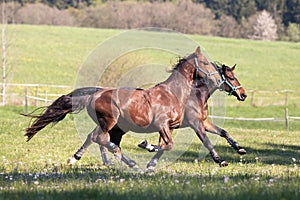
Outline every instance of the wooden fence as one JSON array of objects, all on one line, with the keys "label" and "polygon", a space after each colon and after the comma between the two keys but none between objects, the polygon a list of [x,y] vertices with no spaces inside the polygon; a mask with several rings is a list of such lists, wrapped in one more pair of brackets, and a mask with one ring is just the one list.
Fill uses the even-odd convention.
[{"label": "wooden fence", "polygon": [[[70,92],[72,89],[72,87],[63,85],[58,85],[36,84],[7,84],[7,92],[5,96],[6,101],[5,105],[24,105],[26,113],[28,110],[28,106],[46,106],[58,97],[62,95],[62,94],[66,94]],[[3,94],[0,95],[3,96]]]},{"label": "wooden fence", "polygon": [[[45,106],[47,105],[60,96],[68,93],[72,90],[72,86],[58,85],[34,84],[7,84],[8,88],[6,97],[8,105],[24,105],[25,112],[28,112],[28,106]],[[296,116],[289,116],[288,104],[293,104],[300,105],[300,95],[293,95],[295,92],[291,90],[271,91],[262,91],[248,90],[248,101],[251,106],[261,106],[278,105],[285,106],[285,116],[282,116],[282,118],[275,118],[271,117],[267,118],[247,118],[241,117],[237,118],[220,116],[210,116],[211,118],[228,120],[247,121],[264,121],[281,122],[285,121],[285,125],[287,130],[289,129],[289,121],[294,120],[300,120],[300,117]],[[232,100],[232,102],[227,102],[227,106],[233,106],[237,103]],[[300,116],[300,110],[299,113]]]}]

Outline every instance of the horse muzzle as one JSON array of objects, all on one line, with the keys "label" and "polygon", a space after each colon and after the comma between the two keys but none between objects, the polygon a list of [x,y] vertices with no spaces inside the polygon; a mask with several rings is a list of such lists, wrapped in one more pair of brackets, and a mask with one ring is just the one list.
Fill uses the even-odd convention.
[{"label": "horse muzzle", "polygon": [[245,93],[240,93],[238,94],[237,95],[237,99],[240,101],[245,101],[246,97],[247,99],[247,94]]}]

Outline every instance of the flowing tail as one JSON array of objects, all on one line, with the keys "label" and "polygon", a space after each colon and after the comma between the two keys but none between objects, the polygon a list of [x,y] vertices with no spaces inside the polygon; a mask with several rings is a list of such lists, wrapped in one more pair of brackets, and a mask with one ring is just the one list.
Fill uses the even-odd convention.
[{"label": "flowing tail", "polygon": [[26,129],[27,142],[38,132],[51,123],[55,124],[64,119],[67,114],[72,113],[77,113],[84,109],[87,104],[88,100],[90,96],[98,91],[103,90],[102,88],[92,87],[86,87],[77,89],[66,95],[63,95],[57,99],[40,114],[33,114],[38,110],[44,107],[42,107],[37,109],[29,114],[21,114],[36,120],[32,121],[34,122]]}]

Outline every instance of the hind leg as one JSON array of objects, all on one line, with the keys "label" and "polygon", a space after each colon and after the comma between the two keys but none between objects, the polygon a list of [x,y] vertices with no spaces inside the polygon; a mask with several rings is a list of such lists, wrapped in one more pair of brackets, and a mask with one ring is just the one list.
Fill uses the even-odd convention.
[{"label": "hind leg", "polygon": [[[122,130],[117,126],[116,126],[111,130],[109,131],[110,139],[111,142],[119,146],[120,148],[120,142],[121,144],[122,136],[126,133]],[[131,168],[136,166],[137,164],[136,162],[127,156],[123,153],[122,154],[121,159],[127,166],[131,167]],[[109,160],[107,158],[107,149],[103,146],[99,145],[100,147],[100,151],[103,161],[105,160]]]},{"label": "hind leg", "polygon": [[[120,148],[120,144],[123,136],[126,132],[125,131],[121,129],[116,125],[109,131],[110,139],[111,142],[119,146]],[[130,167],[134,167],[138,164],[136,162],[127,156],[123,153],[122,154],[121,160],[128,166]]]},{"label": "hind leg", "polygon": [[227,140],[228,143],[240,154],[245,154],[247,153],[245,149],[238,144],[225,130],[220,128],[212,123],[208,120],[205,120],[204,123],[205,130],[211,133],[213,133],[219,135]]},{"label": "hind leg", "polygon": [[88,135],[84,143],[76,152],[73,156],[67,159],[67,163],[68,165],[72,165],[75,164],[76,161],[80,160],[83,155],[86,151],[88,147],[92,144],[93,141],[92,140],[93,135],[95,132],[96,128],[89,134]]},{"label": "hind leg", "polygon": [[116,124],[116,120],[113,118],[107,119],[103,119],[103,118],[98,121],[100,122],[100,126],[97,126],[95,133],[93,136],[92,140],[96,143],[105,147],[111,152],[114,154],[116,159],[120,161],[122,157],[121,150],[118,145],[117,145],[110,141],[110,136],[108,131],[110,131]]},{"label": "hind leg", "polygon": [[216,151],[215,150],[209,139],[206,134],[205,130],[204,125],[202,122],[202,121],[195,119],[190,119],[189,123],[191,128],[193,128],[196,133],[198,137],[202,142],[204,146],[208,149],[214,161],[220,165],[221,167],[229,165],[228,164],[228,163],[220,157]]}]

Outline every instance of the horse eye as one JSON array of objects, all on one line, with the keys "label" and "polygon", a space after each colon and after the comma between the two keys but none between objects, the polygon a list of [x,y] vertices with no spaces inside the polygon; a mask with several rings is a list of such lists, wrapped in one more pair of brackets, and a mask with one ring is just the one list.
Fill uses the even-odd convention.
[{"label": "horse eye", "polygon": [[224,76],[230,80],[235,80],[235,77],[231,75],[225,74],[226,75]]},{"label": "horse eye", "polygon": [[201,60],[199,61],[205,65],[208,65],[209,63],[205,61]]}]

